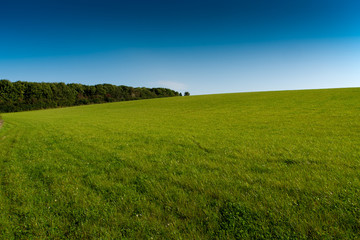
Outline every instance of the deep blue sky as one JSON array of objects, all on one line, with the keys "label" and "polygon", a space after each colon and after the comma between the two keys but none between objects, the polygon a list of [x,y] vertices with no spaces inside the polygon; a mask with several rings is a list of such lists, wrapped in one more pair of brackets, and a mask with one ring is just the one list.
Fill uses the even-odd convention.
[{"label": "deep blue sky", "polygon": [[262,0],[236,1],[140,0],[124,1],[60,0],[32,1],[0,0],[0,79],[5,78],[13,81],[76,82],[87,84],[108,83],[120,85],[155,87],[159,86],[168,87],[181,91],[189,91],[194,94],[267,90],[342,87],[360,87],[360,0]]}]

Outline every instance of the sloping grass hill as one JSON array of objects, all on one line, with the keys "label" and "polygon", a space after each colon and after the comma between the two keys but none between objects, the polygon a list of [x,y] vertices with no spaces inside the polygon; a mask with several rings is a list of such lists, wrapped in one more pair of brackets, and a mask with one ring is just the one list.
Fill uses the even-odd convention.
[{"label": "sloping grass hill", "polygon": [[342,89],[266,92],[212,95],[143,100],[36,111],[2,114],[4,123],[0,131],[0,239],[50,238],[55,239],[117,239],[121,238],[134,239],[303,239],[359,238],[360,227],[360,88]]}]

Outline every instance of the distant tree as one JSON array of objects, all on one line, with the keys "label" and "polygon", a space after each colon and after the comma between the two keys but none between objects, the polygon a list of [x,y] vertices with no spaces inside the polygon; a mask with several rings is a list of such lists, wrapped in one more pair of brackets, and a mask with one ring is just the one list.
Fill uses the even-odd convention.
[{"label": "distant tree", "polygon": [[181,95],[177,92],[166,88],[136,88],[125,86],[117,86],[109,84],[100,84],[93,86],[89,86],[80,84],[48,83],[23,82],[19,81],[13,83],[8,80],[0,80],[0,112],[11,112],[58,107],[70,106],[97,103],[109,102],[154,98],[178,96]]},{"label": "distant tree", "polygon": [[190,96],[190,93],[189,92],[185,92],[184,95],[185,96]]}]

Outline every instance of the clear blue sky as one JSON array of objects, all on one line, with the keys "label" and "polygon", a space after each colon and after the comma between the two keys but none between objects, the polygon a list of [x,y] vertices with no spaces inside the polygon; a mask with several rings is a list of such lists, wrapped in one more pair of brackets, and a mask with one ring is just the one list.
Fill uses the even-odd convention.
[{"label": "clear blue sky", "polygon": [[249,91],[344,87],[360,87],[360,0],[250,0],[246,1],[208,0],[135,0],[129,1],[101,0],[49,0],[39,1],[5,0],[0,2],[0,79],[46,82],[58,82],[91,84],[108,83],[119,85],[154,87],[167,87],[180,91],[189,91],[193,94],[204,94]]}]

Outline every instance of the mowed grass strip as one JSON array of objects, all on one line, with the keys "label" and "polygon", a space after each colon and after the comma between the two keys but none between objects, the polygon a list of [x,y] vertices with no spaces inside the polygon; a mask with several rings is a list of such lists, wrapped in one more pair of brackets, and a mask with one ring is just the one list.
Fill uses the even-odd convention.
[{"label": "mowed grass strip", "polygon": [[358,238],[360,230],[360,88],[247,93],[195,96],[145,100],[26,112],[2,114],[4,122],[0,132],[0,239],[50,238],[55,239],[113,239],[118,238],[137,239],[306,239],[333,239]]}]

